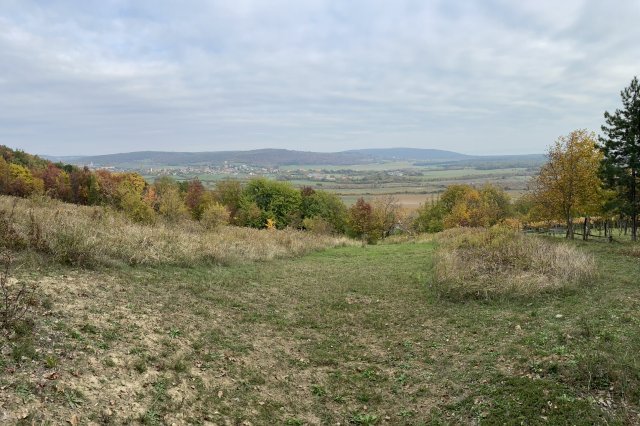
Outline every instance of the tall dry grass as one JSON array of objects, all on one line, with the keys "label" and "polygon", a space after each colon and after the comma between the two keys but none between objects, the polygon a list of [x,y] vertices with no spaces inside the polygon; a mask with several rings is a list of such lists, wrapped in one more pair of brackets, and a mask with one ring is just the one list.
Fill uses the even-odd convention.
[{"label": "tall dry grass", "polygon": [[442,232],[436,238],[438,245],[434,261],[434,287],[440,294],[455,299],[533,296],[540,293],[569,288],[588,283],[596,277],[596,263],[593,257],[568,244],[552,242],[533,236],[527,236],[503,227],[495,227],[490,229],[480,228],[457,228]]},{"label": "tall dry grass", "polygon": [[321,236],[295,230],[261,230],[227,226],[209,230],[194,221],[148,225],[133,223],[119,212],[101,207],[89,207],[72,205],[45,198],[28,200],[2,196],[0,200],[0,226],[4,243],[15,249],[31,249],[48,254],[61,263],[86,266],[102,264],[124,263],[138,265],[174,264],[188,266],[204,263],[226,264],[242,261],[259,261],[296,256],[330,247],[351,244],[350,240],[341,237]]}]

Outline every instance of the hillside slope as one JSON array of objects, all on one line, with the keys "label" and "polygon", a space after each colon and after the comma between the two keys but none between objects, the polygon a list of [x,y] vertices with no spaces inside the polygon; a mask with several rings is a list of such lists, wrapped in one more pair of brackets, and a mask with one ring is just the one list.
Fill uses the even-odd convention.
[{"label": "hillside slope", "polygon": [[637,262],[612,245],[581,245],[598,256],[603,278],[582,289],[529,300],[457,303],[437,298],[430,285],[434,243],[424,242],[336,248],[294,259],[253,262],[240,261],[226,266],[112,266],[92,270],[62,266],[37,256],[22,256],[18,277],[38,284],[40,303],[32,326],[38,336],[31,340],[25,328],[11,340],[1,355],[0,419],[9,424],[34,422],[180,424],[207,422],[215,424],[474,424],[480,418],[488,424],[513,424],[535,418],[546,424],[638,424],[639,366],[636,354],[640,351]]}]

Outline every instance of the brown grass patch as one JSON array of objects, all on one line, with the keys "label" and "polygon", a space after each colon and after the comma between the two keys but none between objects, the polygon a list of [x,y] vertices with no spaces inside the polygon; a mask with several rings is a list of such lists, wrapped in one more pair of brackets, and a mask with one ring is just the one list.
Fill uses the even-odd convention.
[{"label": "brown grass patch", "polygon": [[[188,266],[203,263],[225,264],[240,261],[259,261],[296,256],[330,247],[351,244],[350,240],[344,237],[320,236],[296,230],[263,230],[226,226],[210,230],[193,221],[185,221],[180,223],[145,225],[132,222],[121,213],[102,207],[88,207],[71,205],[48,199],[34,200],[16,199],[12,197],[0,197],[0,210],[5,218],[12,217],[10,228],[11,241],[3,241],[12,248],[29,248],[49,254],[62,263],[77,265],[87,265],[120,263],[148,265],[171,264]],[[15,209],[13,216],[8,213]]]},{"label": "brown grass patch", "polygon": [[437,240],[439,247],[434,258],[434,285],[440,294],[456,299],[461,298],[480,298],[529,296],[545,292],[568,288],[590,282],[596,277],[596,265],[593,257],[568,244],[551,242],[540,238],[527,236],[508,229],[497,227],[492,229],[476,228],[460,228],[448,230],[438,235]]}]

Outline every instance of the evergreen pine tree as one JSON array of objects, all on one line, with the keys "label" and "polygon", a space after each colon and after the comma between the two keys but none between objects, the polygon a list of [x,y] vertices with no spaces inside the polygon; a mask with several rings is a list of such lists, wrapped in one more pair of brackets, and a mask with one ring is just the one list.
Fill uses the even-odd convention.
[{"label": "evergreen pine tree", "polygon": [[618,109],[612,114],[605,111],[606,124],[601,127],[605,137],[600,137],[600,146],[604,154],[602,172],[605,183],[620,194],[619,201],[620,212],[631,217],[632,240],[637,241],[638,216],[640,208],[638,193],[640,165],[640,84],[636,75],[630,85],[621,91],[623,109]]}]

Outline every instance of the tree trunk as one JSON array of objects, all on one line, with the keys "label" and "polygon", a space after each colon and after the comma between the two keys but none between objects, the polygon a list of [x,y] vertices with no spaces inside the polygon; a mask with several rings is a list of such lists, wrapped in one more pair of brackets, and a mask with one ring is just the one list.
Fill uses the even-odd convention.
[{"label": "tree trunk", "polygon": [[574,239],[573,219],[571,215],[567,215],[567,226],[566,239]]},{"label": "tree trunk", "polygon": [[632,207],[631,211],[632,213],[631,222],[632,220],[631,237],[632,241],[637,241],[638,214],[637,192],[636,185],[637,173],[636,169],[632,169],[632,180],[631,184],[632,198]]},{"label": "tree trunk", "polygon": [[589,228],[589,218],[587,215],[584,219],[583,226],[583,240],[586,241],[588,240]]}]

